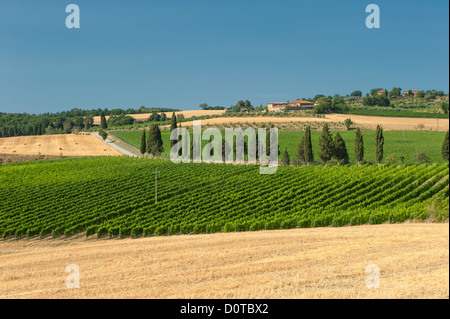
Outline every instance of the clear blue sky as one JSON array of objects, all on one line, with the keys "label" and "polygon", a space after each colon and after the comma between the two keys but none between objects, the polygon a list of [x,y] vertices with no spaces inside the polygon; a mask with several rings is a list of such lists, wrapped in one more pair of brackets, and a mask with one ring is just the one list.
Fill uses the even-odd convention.
[{"label": "clear blue sky", "polygon": [[[197,110],[199,103],[229,107],[240,99],[248,99],[256,106],[273,101],[285,101],[320,94],[348,94],[358,89],[364,92],[377,87],[388,88],[449,90],[449,4],[448,0],[406,1],[317,0],[313,1],[215,0],[132,0],[128,1],[104,0],[0,0],[0,112],[26,112],[33,113],[54,112],[76,108],[89,108],[168,107]],[[71,3],[79,5],[81,12],[81,29],[67,29],[65,7]],[[365,7],[371,3],[379,5],[381,12],[381,29],[367,29]]]}]

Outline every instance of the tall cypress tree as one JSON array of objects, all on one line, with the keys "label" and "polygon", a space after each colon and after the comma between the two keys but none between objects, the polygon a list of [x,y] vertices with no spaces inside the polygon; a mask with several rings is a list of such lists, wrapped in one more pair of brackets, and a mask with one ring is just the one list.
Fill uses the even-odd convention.
[{"label": "tall cypress tree", "polygon": [[147,149],[146,140],[146,130],[144,129],[141,137],[140,146],[140,150],[141,154],[144,154],[145,153]]},{"label": "tall cypress tree", "polygon": [[327,123],[323,127],[322,133],[319,140],[319,156],[324,163],[325,167],[326,166],[328,161],[333,157],[333,139],[330,133],[329,128]]},{"label": "tall cypress tree", "polygon": [[342,138],[338,131],[334,139],[334,148],[333,157],[337,160],[339,165],[342,163],[344,164],[348,164],[349,160],[349,158],[345,142]]},{"label": "tall cypress tree", "polygon": [[302,164],[306,163],[305,152],[305,134],[301,139],[299,144],[298,147],[297,152],[297,156],[298,164]]},{"label": "tall cypress tree", "polygon": [[[210,156],[213,157],[214,155],[214,148],[212,147],[210,151]],[[212,136],[210,136],[209,143],[211,143],[211,146],[213,146],[212,141],[213,143],[213,139]]]},{"label": "tall cypress tree", "polygon": [[305,132],[305,137],[304,146],[305,154],[304,152],[305,161],[307,164],[308,165],[314,161],[313,151],[312,147],[311,136],[311,130],[310,126],[307,126]]},{"label": "tall cypress tree", "polygon": [[[181,147],[178,152],[178,156],[182,156],[182,147]],[[178,137],[178,142],[180,142],[182,138],[180,134]],[[180,130],[182,128],[181,124],[180,122],[179,126]]]},{"label": "tall cypress tree", "polygon": [[103,129],[107,129],[108,125],[107,124],[106,118],[104,112],[102,112],[101,115],[101,128]]},{"label": "tall cypress tree", "polygon": [[[171,120],[170,131],[171,132],[176,129],[177,129],[177,121],[176,117],[175,112],[173,112]],[[170,142],[170,147],[172,148],[177,142],[178,141],[172,140]]]},{"label": "tall cypress tree", "polygon": [[[267,133],[266,131],[266,156],[270,156],[270,150],[271,146],[270,139],[271,141],[270,129]],[[278,145],[277,153],[278,157],[280,155],[279,144]],[[274,126],[272,123],[271,128],[274,128]]]},{"label": "tall cypress tree", "polygon": [[379,125],[377,125],[376,136],[376,160],[379,166],[383,158],[384,148],[384,141],[383,130],[381,126]]},{"label": "tall cypress tree", "polygon": [[164,150],[161,134],[161,132],[158,125],[154,124],[151,125],[147,144],[147,152],[153,155],[154,156],[159,156]]},{"label": "tall cypress tree", "polygon": [[[269,156],[270,154],[270,128],[267,132],[266,130],[266,148],[265,153],[266,151],[266,156]],[[273,128],[273,125],[270,127]]]},{"label": "tall cypress tree", "polygon": [[282,163],[287,166],[291,165],[290,164],[290,159],[287,149],[285,149],[283,154]]},{"label": "tall cypress tree", "polygon": [[357,128],[356,130],[355,145],[355,158],[358,163],[359,166],[364,159],[364,150],[363,137],[361,133],[360,128]]},{"label": "tall cypress tree", "polygon": [[442,155],[444,159],[448,162],[449,160],[449,131],[447,131],[442,147]]}]

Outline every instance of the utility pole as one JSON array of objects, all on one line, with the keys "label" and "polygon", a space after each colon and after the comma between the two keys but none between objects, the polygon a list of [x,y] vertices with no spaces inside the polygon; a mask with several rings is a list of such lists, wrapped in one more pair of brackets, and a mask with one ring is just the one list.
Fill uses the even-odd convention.
[{"label": "utility pole", "polygon": [[155,175],[155,203],[157,203],[157,177],[160,172],[159,172],[156,167],[154,172],[153,170],[153,172]]}]

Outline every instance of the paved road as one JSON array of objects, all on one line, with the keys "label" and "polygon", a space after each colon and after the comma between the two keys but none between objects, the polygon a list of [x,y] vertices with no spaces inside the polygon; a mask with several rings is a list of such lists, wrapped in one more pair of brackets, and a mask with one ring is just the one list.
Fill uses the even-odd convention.
[{"label": "paved road", "polygon": [[[132,157],[137,157],[136,155],[122,148],[114,143],[114,142],[107,138],[105,141],[107,144],[113,147],[125,155]],[[94,132],[94,135],[103,140],[103,138],[97,133],[99,132]]]}]

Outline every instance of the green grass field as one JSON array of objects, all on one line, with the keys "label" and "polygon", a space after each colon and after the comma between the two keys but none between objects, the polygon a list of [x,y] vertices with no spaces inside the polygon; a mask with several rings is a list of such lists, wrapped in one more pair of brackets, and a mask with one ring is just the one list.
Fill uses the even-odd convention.
[{"label": "green grass field", "polygon": [[[418,151],[424,151],[432,163],[444,164],[445,162],[441,154],[441,147],[445,136],[445,132],[418,131],[384,131],[385,140],[384,149],[384,159],[393,154],[399,159],[403,155],[405,164],[415,164],[415,159],[414,154]],[[279,131],[279,144],[281,155],[286,147],[292,160],[296,160],[296,156],[298,144],[304,133],[300,132]],[[375,162],[375,131],[363,131],[366,162]],[[117,131],[109,133],[138,148],[139,148],[142,131]],[[347,147],[351,162],[354,163],[354,149],[355,131],[339,131],[345,142]],[[316,161],[320,163],[320,159],[317,154],[318,150],[318,143],[321,131],[312,131],[312,137],[313,149]],[[169,131],[163,131],[162,136],[165,149],[163,156],[168,156],[169,152]],[[204,141],[204,146],[208,143]]]},{"label": "green grass field", "polygon": [[[0,168],[0,234],[4,239],[40,236],[67,237],[86,231],[88,236],[94,235],[116,237],[211,233],[306,227],[316,227],[390,223],[404,222],[409,219],[423,220],[439,213],[442,219],[448,218],[448,165],[395,166],[328,166],[278,167],[276,174],[262,176],[257,165],[197,164],[175,164],[168,160],[124,157],[98,157],[54,160],[3,164]],[[153,173],[157,167],[160,172],[158,179],[158,203],[155,203],[155,178]],[[427,208],[428,200],[436,197],[432,211]]]}]

